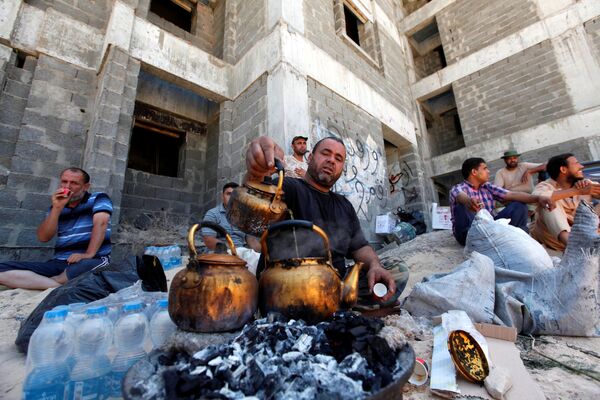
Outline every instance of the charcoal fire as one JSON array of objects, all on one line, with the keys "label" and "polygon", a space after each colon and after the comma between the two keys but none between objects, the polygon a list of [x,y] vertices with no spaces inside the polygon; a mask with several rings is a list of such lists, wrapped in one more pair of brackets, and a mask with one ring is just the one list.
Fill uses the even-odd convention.
[{"label": "charcoal fire", "polygon": [[159,357],[151,377],[133,383],[129,391],[130,398],[145,399],[184,399],[207,398],[230,399],[254,398],[259,399],[357,399],[367,397],[391,383],[402,372],[406,372],[406,358],[398,357],[401,349],[393,350],[383,338],[377,335],[385,324],[379,319],[372,319],[349,313],[335,314],[331,320],[314,325],[307,325],[302,321],[286,321],[272,314],[245,326],[242,332],[230,343],[209,346],[192,355],[177,351],[166,352]]}]

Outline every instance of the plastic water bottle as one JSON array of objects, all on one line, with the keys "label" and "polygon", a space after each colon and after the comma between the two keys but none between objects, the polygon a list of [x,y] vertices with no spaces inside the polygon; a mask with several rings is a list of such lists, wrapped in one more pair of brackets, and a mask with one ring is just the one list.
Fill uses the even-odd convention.
[{"label": "plastic water bottle", "polygon": [[182,263],[181,250],[179,246],[175,245],[171,246],[170,247],[170,268],[174,268],[180,266]]},{"label": "plastic water bottle", "polygon": [[31,337],[28,349],[28,367],[30,371],[25,380],[23,387],[23,400],[36,399],[62,400],[68,398],[69,368],[66,361],[70,354],[72,349],[73,330],[65,321],[67,309],[47,311],[44,315],[43,321],[34,332]]},{"label": "plastic water bottle", "polygon": [[86,309],[86,318],[76,331],[75,340],[75,363],[71,372],[69,387],[71,398],[75,400],[82,399],[90,400],[103,399],[108,396],[108,387],[111,369],[111,364],[107,354],[112,341],[113,326],[107,315],[107,306],[96,306]]},{"label": "plastic water bottle", "polygon": [[170,337],[172,333],[176,331],[176,326],[169,316],[168,309],[168,299],[162,299],[157,301],[157,305],[158,307],[150,322],[150,335],[155,348],[162,346],[166,340]]},{"label": "plastic water bottle", "polygon": [[117,349],[117,353],[113,361],[110,385],[110,395],[114,397],[121,397],[121,389],[122,381],[126,373],[131,366],[146,355],[144,348],[144,343],[147,337],[149,325],[148,320],[143,311],[143,307],[142,302],[137,301],[124,304],[122,314],[115,326],[115,344]]}]

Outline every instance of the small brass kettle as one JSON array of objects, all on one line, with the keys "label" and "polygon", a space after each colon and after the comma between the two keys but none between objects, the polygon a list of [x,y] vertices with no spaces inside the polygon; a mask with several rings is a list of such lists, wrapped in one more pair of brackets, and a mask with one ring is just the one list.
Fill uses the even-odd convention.
[{"label": "small brass kettle", "polygon": [[[176,274],[172,281],[169,293],[169,315],[176,325],[183,330],[197,332],[217,332],[233,330],[240,328],[252,318],[257,308],[257,300],[258,284],[255,276],[247,270],[245,261],[238,257],[236,250],[231,238],[220,225],[207,221],[193,225],[188,232],[188,245],[190,253],[190,260],[186,268]],[[232,254],[204,254],[198,255],[194,243],[194,235],[199,227],[207,227],[224,236]]]},{"label": "small brass kettle", "polygon": [[[259,308],[263,316],[270,312],[278,312],[291,319],[301,319],[313,323],[324,320],[332,316],[341,306],[348,308],[355,304],[358,298],[358,279],[363,263],[356,263],[342,282],[338,271],[333,265],[329,245],[329,239],[323,230],[309,221],[297,220],[290,220],[273,224],[263,234],[261,238],[262,251],[265,257],[266,269],[262,272],[259,282]],[[322,237],[326,251],[327,257],[294,258],[281,260],[270,260],[267,247],[267,236],[276,230],[293,228],[302,227],[313,231]]]},{"label": "small brass kettle", "polygon": [[275,159],[275,166],[278,172],[278,182],[277,186],[256,182],[247,182],[243,185],[234,189],[227,205],[227,219],[245,233],[260,236],[268,225],[281,220],[286,216],[287,206],[282,199],[283,193],[282,189],[284,174],[284,169],[280,160]]}]

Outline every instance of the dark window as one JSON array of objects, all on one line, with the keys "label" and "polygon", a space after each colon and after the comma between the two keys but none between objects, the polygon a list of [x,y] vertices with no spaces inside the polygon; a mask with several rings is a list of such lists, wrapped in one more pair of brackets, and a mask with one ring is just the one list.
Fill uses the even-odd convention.
[{"label": "dark window", "polygon": [[192,23],[194,8],[195,8],[193,2],[189,0],[151,0],[150,11],[155,14],[179,27],[187,32],[191,32]]},{"label": "dark window", "polygon": [[360,46],[359,29],[359,24],[363,24],[354,13],[344,4],[344,12],[346,29],[346,33],[349,38],[353,40],[356,44]]},{"label": "dark window", "polygon": [[447,63],[444,51],[442,46],[440,46],[432,50],[438,54],[440,60],[440,64],[442,68],[445,68],[447,65]]},{"label": "dark window", "polygon": [[463,136],[463,134],[460,119],[458,113],[457,113],[453,115],[454,125],[457,137],[458,136]]},{"label": "dark window", "polygon": [[185,139],[185,133],[180,131],[173,130],[145,122],[140,122],[136,121],[132,131],[128,161],[128,168],[130,168],[155,174],[173,177],[177,177],[179,172],[180,156]]}]

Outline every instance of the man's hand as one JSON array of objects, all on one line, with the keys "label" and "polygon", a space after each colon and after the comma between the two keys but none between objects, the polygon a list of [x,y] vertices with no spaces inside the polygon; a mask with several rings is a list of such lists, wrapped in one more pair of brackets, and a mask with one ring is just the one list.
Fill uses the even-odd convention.
[{"label": "man's hand", "polygon": [[295,168],[294,173],[299,177],[304,178],[306,171],[304,169],[300,168]]},{"label": "man's hand", "polygon": [[93,255],[90,255],[86,253],[73,253],[75,254],[71,254],[67,260],[67,262],[70,266],[70,264],[74,264],[84,259],[89,259],[93,258]]},{"label": "man's hand", "polygon": [[261,136],[250,143],[246,153],[246,164],[248,171],[248,180],[255,181],[260,181],[266,176],[275,172],[275,167],[274,158],[276,157],[282,161],[284,157],[284,151],[269,137]]},{"label": "man's hand", "polygon": [[52,207],[61,210],[66,206],[72,196],[73,192],[66,188],[59,188],[53,193],[51,197]]},{"label": "man's hand", "polygon": [[554,210],[556,206],[554,201],[549,197],[545,196],[539,196],[538,201],[538,205],[544,209],[546,209],[550,211]]},{"label": "man's hand", "polygon": [[588,179],[583,179],[578,181],[574,184],[574,188],[578,189],[581,195],[590,195],[595,197],[600,196],[600,184],[594,182]]},{"label": "man's hand", "polygon": [[395,294],[396,290],[396,285],[391,273],[380,265],[372,264],[369,269],[367,273],[368,285],[372,294],[374,284],[380,282],[385,284],[388,289],[387,294],[378,301],[384,302],[389,300]]},{"label": "man's hand", "polygon": [[480,210],[484,208],[483,204],[480,200],[469,197],[465,192],[459,192],[459,193],[456,198],[457,201],[468,209],[476,213]]}]

